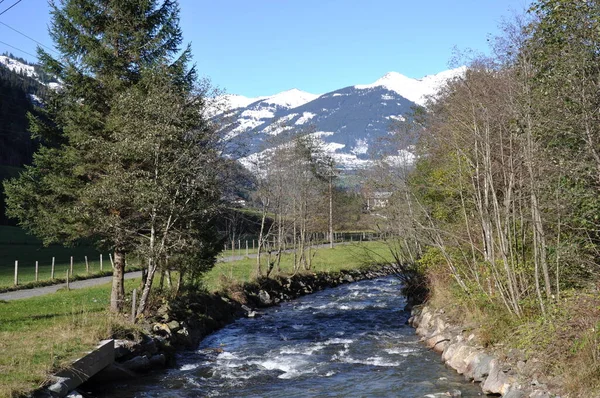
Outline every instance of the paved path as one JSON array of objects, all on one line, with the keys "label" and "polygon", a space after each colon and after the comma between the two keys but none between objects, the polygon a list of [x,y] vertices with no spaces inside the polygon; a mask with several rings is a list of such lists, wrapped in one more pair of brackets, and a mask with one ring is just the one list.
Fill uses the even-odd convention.
[{"label": "paved path", "polygon": [[[53,293],[66,286],[66,283],[62,283],[55,285],[47,286],[29,289],[24,289],[0,294],[0,301],[7,301],[35,297]],[[112,276],[107,276],[103,277],[89,279],[76,281],[69,283],[70,289],[80,289],[108,283],[112,282]],[[141,270],[140,271],[130,272],[125,274],[124,278],[127,279],[140,278],[142,274]]]},{"label": "paved path", "polygon": [[[0,293],[0,301],[8,301],[29,298],[53,293],[66,286],[65,282],[60,284],[29,289],[25,289],[4,293]],[[112,276],[106,276],[97,278],[75,281],[69,284],[70,289],[79,289],[110,283],[112,280]],[[247,256],[231,256],[220,258],[218,258],[217,262],[228,262],[241,260],[247,257],[250,258],[256,258],[258,254],[250,254]],[[139,271],[125,273],[124,277],[127,279],[141,278],[143,272]],[[329,247],[329,244],[315,245],[314,248],[320,248]],[[349,242],[342,242],[340,243],[336,243],[335,245],[347,244]],[[286,250],[286,252],[290,252],[292,250]]]}]

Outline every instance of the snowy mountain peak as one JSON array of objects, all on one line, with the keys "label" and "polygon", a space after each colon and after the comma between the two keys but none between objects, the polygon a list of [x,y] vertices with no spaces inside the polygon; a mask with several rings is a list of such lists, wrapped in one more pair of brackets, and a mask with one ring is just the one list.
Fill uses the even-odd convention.
[{"label": "snowy mountain peak", "polygon": [[415,80],[408,77],[397,72],[391,72],[386,73],[383,77],[382,77],[375,82],[374,84],[381,85],[385,85],[386,83],[393,84],[400,82],[406,81],[410,81]]},{"label": "snowy mountain peak", "polygon": [[433,75],[429,75],[419,79],[413,79],[396,72],[389,72],[372,84],[364,85],[359,85],[353,86],[357,89],[369,89],[377,87],[382,87],[395,92],[407,99],[420,105],[424,105],[428,96],[435,95],[444,84],[449,80],[453,78],[464,74],[467,67],[460,67],[458,68],[449,70]]},{"label": "snowy mountain peak", "polygon": [[271,96],[249,97],[233,94],[226,94],[218,97],[214,100],[215,105],[211,107],[208,113],[211,117],[221,113],[241,108],[245,108],[253,104],[263,104],[268,106],[273,105],[280,107],[291,109],[305,104],[319,97],[320,95],[313,94],[294,88],[289,90],[281,92]]},{"label": "snowy mountain peak", "polygon": [[294,88],[289,90],[281,92],[263,100],[263,102],[270,104],[277,105],[288,108],[294,108],[305,104],[319,97],[320,95],[310,93]]},{"label": "snowy mountain peak", "polygon": [[0,63],[6,67],[10,70],[14,72],[28,76],[33,78],[37,77],[37,73],[35,71],[33,66],[26,64],[14,59],[7,57],[9,56],[0,55]]},{"label": "snowy mountain peak", "polygon": [[240,95],[228,94],[223,97],[228,102],[228,109],[232,109],[245,107],[253,103],[263,99],[268,98],[269,97],[247,97]]}]

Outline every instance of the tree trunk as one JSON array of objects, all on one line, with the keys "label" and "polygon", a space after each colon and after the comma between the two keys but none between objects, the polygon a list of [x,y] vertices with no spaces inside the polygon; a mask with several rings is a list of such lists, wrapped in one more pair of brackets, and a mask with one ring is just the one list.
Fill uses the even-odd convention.
[{"label": "tree trunk", "polygon": [[125,257],[125,253],[115,248],[113,263],[114,261],[112,284],[111,297],[111,301],[110,310],[114,313],[118,313],[122,311],[124,299],[124,279]]},{"label": "tree trunk", "polygon": [[334,245],[333,240],[333,187],[332,178],[330,175],[329,182],[329,232],[330,244],[330,248],[333,248]]},{"label": "tree trunk", "polygon": [[154,277],[157,267],[156,263],[152,257],[149,261],[148,270],[144,286],[138,307],[137,314],[142,314],[145,310],[147,305],[150,292],[152,287]]},{"label": "tree trunk", "polygon": [[174,297],[176,297],[179,295],[179,291],[180,293],[184,281],[185,269],[181,269],[178,274],[177,283],[176,289],[174,293]]},{"label": "tree trunk", "polygon": [[[257,256],[257,274],[259,277],[262,276],[261,261],[261,256],[265,238],[265,233],[264,229],[265,225],[267,212],[269,204],[269,198],[263,201],[261,220],[260,231],[258,239]],[[267,234],[269,234],[270,228]]]}]

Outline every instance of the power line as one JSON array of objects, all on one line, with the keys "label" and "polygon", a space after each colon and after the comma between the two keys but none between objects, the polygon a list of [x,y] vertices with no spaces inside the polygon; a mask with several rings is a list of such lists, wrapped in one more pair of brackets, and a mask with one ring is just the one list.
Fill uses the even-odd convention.
[{"label": "power line", "polygon": [[[53,52],[58,54],[59,53],[55,50],[47,46],[31,37],[24,33],[16,29],[1,21],[0,20],[0,24],[3,25],[19,34],[31,40],[41,46]],[[0,0],[0,2],[3,1],[5,0]]]},{"label": "power line", "polygon": [[16,2],[6,9],[4,11],[0,12],[0,16],[7,12],[9,10],[21,2],[23,0],[17,0]]},{"label": "power line", "polygon": [[0,41],[0,44],[3,44],[16,50],[31,56],[35,57],[37,60],[37,55],[32,54],[26,51],[11,45],[2,41]]}]

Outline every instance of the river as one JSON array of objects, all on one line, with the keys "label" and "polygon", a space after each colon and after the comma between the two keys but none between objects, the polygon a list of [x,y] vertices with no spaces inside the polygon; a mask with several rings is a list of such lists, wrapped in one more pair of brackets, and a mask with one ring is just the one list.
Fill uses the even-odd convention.
[{"label": "river", "polygon": [[458,389],[464,397],[482,396],[479,387],[468,382],[442,364],[439,355],[430,351],[420,343],[412,328],[406,324],[407,314],[402,311],[404,299],[400,294],[400,284],[395,278],[388,277],[344,285],[319,292],[267,309],[261,317],[252,319],[241,319],[205,338],[196,351],[183,353],[178,358],[178,367],[143,379],[141,383],[121,387],[110,393],[111,397],[370,397],[446,397]]}]

